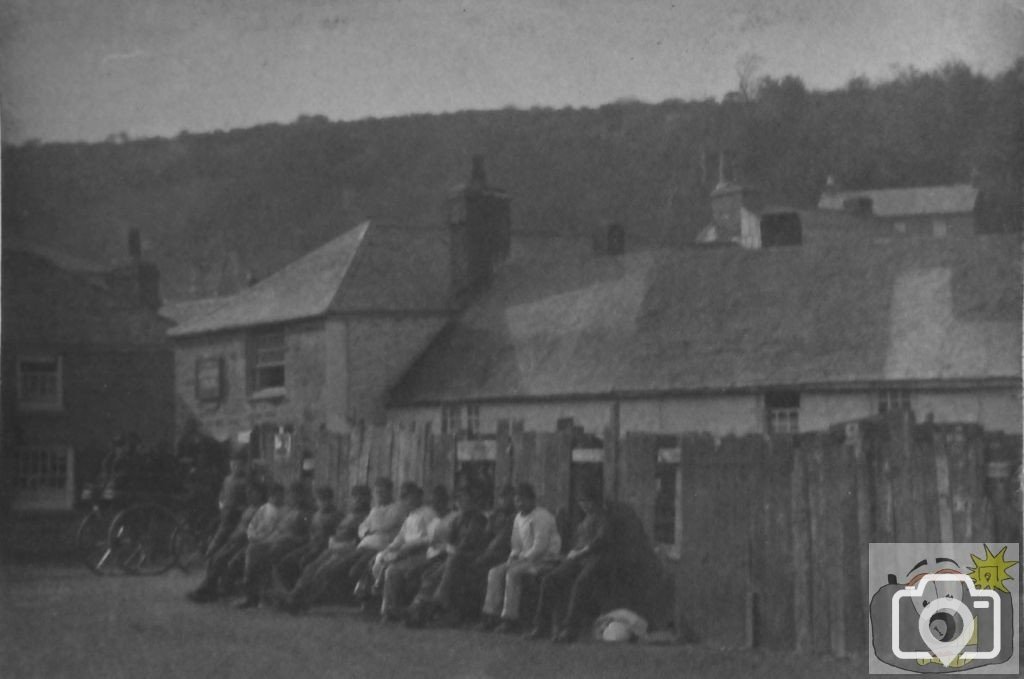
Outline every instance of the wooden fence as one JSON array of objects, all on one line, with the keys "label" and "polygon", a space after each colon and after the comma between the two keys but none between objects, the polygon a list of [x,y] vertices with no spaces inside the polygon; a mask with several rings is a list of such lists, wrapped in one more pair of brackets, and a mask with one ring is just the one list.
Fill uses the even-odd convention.
[{"label": "wooden fence", "polygon": [[1020,438],[986,433],[974,425],[915,425],[907,413],[837,426],[828,431],[792,436],[731,438],[716,442],[708,436],[680,436],[685,538],[680,555],[677,592],[680,621],[686,629],[699,630],[700,639],[719,646],[762,646],[845,656],[867,648],[867,559],[869,542],[1019,541],[1019,513],[1012,521],[998,520],[1003,507],[992,501],[987,473],[994,462],[1020,460]]},{"label": "wooden fence", "polygon": [[425,487],[454,484],[460,464],[471,459],[489,462],[495,489],[520,480],[533,483],[540,503],[569,521],[573,485],[585,475],[599,480],[606,496],[632,504],[653,534],[658,467],[666,449],[677,450],[676,534],[675,624],[680,633],[720,647],[758,646],[845,655],[867,647],[866,594],[868,542],[1019,541],[1020,519],[1007,496],[994,499],[986,469],[1004,459],[1008,468],[1020,462],[1021,438],[985,432],[975,425],[915,424],[909,412],[836,426],[828,431],[786,436],[754,435],[717,439],[705,434],[671,435],[631,432],[618,439],[607,432],[601,449],[575,450],[573,432],[526,432],[520,422],[500,422],[494,437],[484,441],[465,442],[415,426],[364,427],[344,437],[323,432],[302,445],[313,451],[312,464],[298,458],[268,462],[268,470],[278,480],[292,480],[312,466],[315,483],[327,483],[344,495],[351,486],[385,475],[398,482],[413,480]]}]

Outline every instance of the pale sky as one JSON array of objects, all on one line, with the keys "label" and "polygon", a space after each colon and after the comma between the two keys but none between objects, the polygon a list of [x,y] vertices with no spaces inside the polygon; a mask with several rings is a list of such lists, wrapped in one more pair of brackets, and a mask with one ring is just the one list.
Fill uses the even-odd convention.
[{"label": "pale sky", "polygon": [[956,58],[986,73],[998,72],[1024,53],[1024,0],[674,0],[0,0],[0,110],[5,140],[99,140],[118,131],[137,137],[243,127],[266,122],[288,122],[303,114],[322,114],[333,120],[512,106],[594,106],[619,99],[718,98],[736,86],[736,58],[750,52],[762,56],[764,74],[798,74],[813,88],[836,87],[858,74],[877,79],[891,75],[894,65],[934,66]]}]

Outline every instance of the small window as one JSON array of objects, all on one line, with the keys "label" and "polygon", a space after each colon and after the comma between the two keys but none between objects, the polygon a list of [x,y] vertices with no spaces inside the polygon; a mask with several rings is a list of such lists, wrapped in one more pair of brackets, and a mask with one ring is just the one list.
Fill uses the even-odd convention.
[{"label": "small window", "polygon": [[480,414],[479,405],[472,404],[466,406],[467,419],[466,426],[467,437],[471,439],[476,438],[480,433]]},{"label": "small window", "polygon": [[252,391],[258,392],[270,389],[283,389],[285,385],[285,359],[286,351],[285,336],[283,332],[278,331],[269,333],[261,333],[253,336],[251,345],[252,369]]},{"label": "small window", "polygon": [[17,391],[19,408],[27,410],[58,410],[62,408],[62,366],[60,357],[32,357],[18,359],[17,368]]},{"label": "small window", "polygon": [[948,234],[948,225],[946,221],[942,220],[933,220],[932,227],[933,236],[937,238],[945,238]]},{"label": "small window", "polygon": [[799,432],[800,393],[790,391],[778,391],[776,392],[767,392],[764,397],[766,418],[766,426],[768,433],[781,434],[794,434]]},{"label": "small window", "polygon": [[899,389],[890,389],[879,392],[878,399],[878,413],[883,414],[887,413],[907,410],[911,410],[910,395],[909,390]]},{"label": "small window", "polygon": [[461,414],[461,406],[457,405],[442,405],[441,430],[444,434],[458,435],[462,429]]},{"label": "small window", "polygon": [[894,223],[894,229],[896,233],[901,234],[907,234],[907,226],[906,222],[902,221],[898,221]]}]

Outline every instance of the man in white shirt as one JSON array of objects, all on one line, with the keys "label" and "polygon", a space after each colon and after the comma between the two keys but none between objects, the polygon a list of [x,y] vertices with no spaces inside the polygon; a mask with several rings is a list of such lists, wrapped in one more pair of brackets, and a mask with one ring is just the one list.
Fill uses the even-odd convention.
[{"label": "man in white shirt", "polygon": [[399,534],[387,549],[378,554],[373,567],[376,584],[375,588],[381,595],[381,617],[384,622],[398,620],[404,596],[411,585],[418,585],[419,579],[431,558],[437,556],[435,545],[437,531],[443,526],[438,512],[448,513],[449,496],[443,485],[434,489],[429,505],[423,505],[423,489],[413,484],[407,502],[410,512]]},{"label": "man in white shirt", "polygon": [[518,627],[520,602],[524,577],[545,574],[557,564],[561,556],[561,539],[557,529],[555,517],[547,510],[536,506],[536,496],[533,487],[527,483],[521,483],[516,488],[514,500],[518,512],[514,520],[511,541],[511,551],[507,562],[490,569],[487,578],[487,589],[483,610],[484,618],[481,629],[503,632],[515,632]]}]

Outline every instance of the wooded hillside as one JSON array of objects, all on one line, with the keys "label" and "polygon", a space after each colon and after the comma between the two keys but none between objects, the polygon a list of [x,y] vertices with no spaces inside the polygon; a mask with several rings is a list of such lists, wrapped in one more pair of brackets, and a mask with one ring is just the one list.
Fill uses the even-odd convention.
[{"label": "wooded hillside", "polygon": [[1021,188],[1024,178],[1024,59],[1011,70],[988,79],[957,63],[929,73],[906,71],[882,84],[856,79],[838,91],[809,92],[798,78],[762,79],[754,92],[715,101],[619,102],[593,109],[471,111],[342,122],[307,115],[292,123],[200,134],[183,133],[172,139],[112,140],[104,143],[28,144],[3,150],[3,231],[102,261],[123,257],[127,229],[140,227],[147,255],[161,267],[165,297],[172,299],[233,291],[248,275],[263,276],[370,215],[417,224],[437,223],[444,191],[467,176],[471,154],[484,153],[491,181],[512,193],[514,230],[582,232],[614,219],[626,225],[629,240],[676,244],[687,242],[708,219],[707,196],[716,179],[715,155],[721,148],[733,151],[737,175],[762,187],[774,203],[814,204],[829,173],[845,187],[862,188],[978,181],[1003,207],[995,228],[1019,228]]}]

